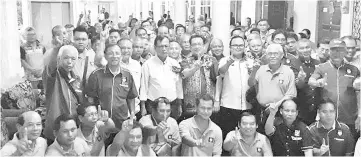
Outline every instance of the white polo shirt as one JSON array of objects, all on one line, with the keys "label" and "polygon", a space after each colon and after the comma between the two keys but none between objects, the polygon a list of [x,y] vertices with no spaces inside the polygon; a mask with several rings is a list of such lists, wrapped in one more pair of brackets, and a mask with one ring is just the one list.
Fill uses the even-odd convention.
[{"label": "white polo shirt", "polygon": [[[253,67],[253,63],[254,64],[252,59],[243,60],[235,59],[235,60],[229,67],[227,71],[224,75],[223,77],[223,81],[222,92],[220,102],[221,102],[221,106],[232,109],[240,110],[244,110],[251,109],[252,105],[247,102],[246,99],[246,93],[249,88],[248,81],[249,76],[250,74],[248,71],[248,67]],[[226,64],[228,59],[231,56],[226,56],[220,60],[219,67],[220,67]]]},{"label": "white polo shirt", "polygon": [[70,154],[76,154],[76,156],[90,156],[90,150],[86,142],[82,139],[77,137],[78,138],[75,138],[73,145],[71,150],[65,151],[63,149],[57,141],[57,139],[54,140],[53,144],[49,146],[46,152],[45,156],[67,156]]},{"label": "white polo shirt", "polygon": [[89,57],[88,62],[88,67],[86,77],[86,79],[88,79],[91,73],[97,68],[95,64],[93,63],[95,63],[94,58],[95,60],[95,52],[91,49],[87,49],[83,51],[85,52],[79,54],[78,59],[75,64],[73,70],[73,71],[76,75],[82,79],[84,71],[86,55],[87,56]]},{"label": "white polo shirt", "polygon": [[[47,148],[47,142],[44,138],[40,137],[39,136],[36,140],[35,146],[33,150],[23,153],[22,156],[44,156]],[[16,144],[20,142],[20,141],[17,136],[18,133],[15,133],[13,139],[5,144],[2,148],[0,152],[1,156],[4,157],[10,156],[14,156],[13,154],[17,151],[17,147]]]},{"label": "white polo shirt", "polygon": [[179,125],[180,131],[180,135],[182,138],[186,136],[191,137],[194,139],[200,139],[204,135],[208,135],[207,140],[204,147],[190,147],[186,144],[182,144],[181,149],[181,155],[184,156],[214,156],[219,155],[220,157],[222,150],[222,131],[219,126],[218,126],[213,122],[209,119],[209,127],[205,130],[203,134],[202,134],[195,121],[194,117],[192,117],[182,121]]},{"label": "white polo shirt", "polygon": [[81,127],[78,128],[78,132],[77,137],[83,139],[87,144],[90,150],[97,149],[99,149],[100,147],[101,150],[98,156],[105,156],[105,151],[104,140],[102,136],[100,134],[99,129],[102,127],[104,127],[104,122],[100,121],[97,121],[92,132],[90,136],[91,136],[91,140],[86,139],[81,130]]}]

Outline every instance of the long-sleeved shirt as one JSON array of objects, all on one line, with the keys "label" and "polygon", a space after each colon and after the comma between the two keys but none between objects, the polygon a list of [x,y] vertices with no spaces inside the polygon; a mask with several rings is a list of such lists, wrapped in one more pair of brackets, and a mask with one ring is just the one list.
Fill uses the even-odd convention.
[{"label": "long-sleeved shirt", "polygon": [[141,83],[140,92],[140,101],[146,101],[147,99],[154,100],[160,97],[165,97],[171,101],[177,99],[183,99],[183,92],[181,78],[179,74],[175,69],[180,69],[179,63],[175,60],[171,58],[167,57],[163,63],[157,56],[153,56],[143,64],[142,69]]}]

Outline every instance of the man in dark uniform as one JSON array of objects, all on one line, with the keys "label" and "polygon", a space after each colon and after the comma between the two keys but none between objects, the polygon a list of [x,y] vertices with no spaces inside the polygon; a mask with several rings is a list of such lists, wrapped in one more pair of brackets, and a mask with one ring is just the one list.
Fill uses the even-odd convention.
[{"label": "man in dark uniform", "polygon": [[296,79],[297,95],[296,103],[299,104],[299,116],[303,122],[309,125],[314,122],[316,117],[317,111],[316,109],[318,104],[320,104],[320,88],[316,88],[308,86],[308,81],[310,77],[313,73],[315,69],[316,66],[320,63],[319,61],[312,58],[311,57],[312,48],[311,47],[311,42],[307,39],[302,39],[298,41],[297,46],[297,53],[299,54],[299,58],[298,58],[301,64],[299,67],[300,69]]},{"label": "man in dark uniform", "polygon": [[276,112],[278,111],[278,107],[269,107],[270,114],[265,125],[265,132],[270,138],[272,148],[274,156],[312,156],[312,148],[313,148],[311,135],[307,126],[307,125],[300,121],[297,117],[298,113],[297,106],[292,100],[285,100],[280,107],[280,111],[282,118],[275,118]]}]

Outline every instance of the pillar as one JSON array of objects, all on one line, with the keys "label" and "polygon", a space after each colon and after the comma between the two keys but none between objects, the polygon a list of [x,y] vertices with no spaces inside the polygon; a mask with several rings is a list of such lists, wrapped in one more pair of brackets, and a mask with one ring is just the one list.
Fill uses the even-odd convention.
[{"label": "pillar", "polygon": [[311,35],[310,40],[314,42],[316,41],[318,32],[317,27],[317,18],[318,14],[317,10],[318,6],[318,1],[308,0],[294,0],[294,31],[296,32],[300,32],[305,28],[307,28],[311,31]]},{"label": "pillar", "polygon": [[0,77],[0,88],[5,89],[9,88],[18,83],[25,80],[23,79],[24,73],[22,66],[21,68],[20,54],[20,50],[19,35],[17,19],[17,8],[16,1],[10,0],[0,0],[0,21],[1,19],[0,28],[1,39],[0,48],[0,66],[1,70]]},{"label": "pillar", "polygon": [[[251,19],[251,23],[255,23],[256,16],[257,0],[242,0],[241,3],[241,24],[244,25],[247,17],[250,17]],[[228,16],[230,16],[229,14]]]},{"label": "pillar", "polygon": [[31,18],[30,20],[32,13],[30,13],[30,9],[31,3],[27,0],[21,0],[22,4],[22,12],[23,24],[23,28],[28,27],[26,26],[31,26],[31,22],[30,24]]},{"label": "pillar", "polygon": [[175,22],[175,24],[180,24],[185,25],[186,15],[186,9],[185,2],[187,1],[183,0],[175,0],[174,5],[175,3],[174,11],[175,9],[175,15],[173,19]]},{"label": "pillar", "polygon": [[194,8],[195,6],[195,11],[194,15],[196,22],[199,17],[200,17],[201,13],[201,0],[195,0],[195,4]]},{"label": "pillar", "polygon": [[354,6],[354,2],[353,1],[349,1],[349,3],[347,3],[344,1],[342,1],[342,5],[348,5],[349,11],[347,14],[343,14],[341,9],[341,24],[340,33],[340,37],[351,35],[352,35],[352,29],[353,23],[352,25],[353,19],[353,15],[354,11],[353,10]]},{"label": "pillar", "polygon": [[160,0],[153,0],[153,10],[154,20],[156,23],[160,20],[162,15],[161,10],[162,1]]},{"label": "pillar", "polygon": [[229,28],[230,30],[230,2],[232,1],[228,0],[213,0],[211,4],[215,7],[212,7],[212,16],[213,14],[212,21],[212,28],[211,30],[214,37],[222,40],[224,45],[224,55],[229,55],[229,48],[228,43],[230,39]]},{"label": "pillar", "polygon": [[149,13],[148,2],[149,4],[148,0],[142,0],[141,3],[142,9],[141,7],[142,13],[142,20],[146,20],[149,16]]}]

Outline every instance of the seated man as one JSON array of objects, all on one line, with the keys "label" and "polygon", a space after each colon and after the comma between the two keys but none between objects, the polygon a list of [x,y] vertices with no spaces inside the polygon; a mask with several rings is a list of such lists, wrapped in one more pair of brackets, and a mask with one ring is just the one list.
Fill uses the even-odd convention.
[{"label": "seated man", "polygon": [[229,151],[232,156],[273,156],[271,147],[270,142],[266,136],[255,131],[257,127],[256,118],[254,114],[247,112],[245,112],[241,114],[240,122],[239,120],[238,125],[239,129],[241,130],[238,130],[237,126],[235,130],[228,133],[225,140],[224,139],[223,148],[227,151]]},{"label": "seated man", "polygon": [[142,117],[139,122],[146,128],[153,132],[147,140],[147,142],[151,144],[151,146],[158,156],[168,156],[172,155],[175,156],[179,156],[178,151],[180,147],[181,141],[177,122],[174,118],[170,117],[171,109],[169,99],[162,97],[154,100],[153,110],[151,114]]},{"label": "seated man", "polygon": [[44,156],[45,152],[47,148],[47,143],[45,139],[41,137],[40,136],[42,131],[42,127],[41,118],[39,114],[33,111],[27,111],[22,114],[18,117],[18,121],[16,125],[18,132],[14,134],[14,136],[12,140],[5,144],[2,148],[0,152],[1,156],[5,157],[10,156]]},{"label": "seated man", "polygon": [[334,104],[330,102],[325,103],[319,105],[318,113],[320,120],[310,125],[309,129],[312,135],[313,141],[314,143],[313,154],[319,156],[325,156],[323,155],[332,156],[351,156],[354,151],[354,140],[352,135],[347,125],[336,120],[336,108]]},{"label": "seated man", "polygon": [[87,144],[83,139],[79,138],[77,138],[77,132],[78,132],[77,128],[76,119],[72,116],[68,114],[63,114],[61,115],[55,119],[54,126],[54,133],[56,137],[53,143],[49,146],[45,155],[46,156],[89,156],[90,154],[90,150]]},{"label": "seated man", "polygon": [[105,136],[111,132],[115,132],[116,130],[115,125],[113,121],[109,116],[108,111],[104,110],[101,110],[101,108],[99,104],[98,107],[98,111],[95,106],[86,104],[85,105],[81,105],[77,107],[78,118],[80,122],[80,127],[79,125],[77,137],[82,139],[87,142],[90,150],[91,148],[90,154],[93,156],[105,156],[105,152],[104,139],[108,137]]},{"label": "seated man", "polygon": [[197,99],[196,100],[196,115],[192,117],[182,121],[179,125],[180,131],[180,135],[182,139],[182,145],[181,156],[220,156],[222,151],[222,132],[219,126],[218,126],[209,119],[212,113],[214,100],[209,94],[206,94]]},{"label": "seated man", "polygon": [[151,156],[155,157],[156,155],[154,151],[149,147],[149,145],[144,144],[143,139],[144,138],[146,138],[144,134],[142,134],[147,132],[145,128],[138,122],[134,121],[131,117],[131,119],[124,121],[122,125],[122,130],[115,136],[114,141],[108,148],[106,156]]},{"label": "seated man", "polygon": [[270,113],[265,125],[265,132],[270,138],[272,149],[275,156],[312,156],[312,140],[311,135],[307,127],[307,125],[300,121],[297,117],[298,113],[297,106],[292,100],[285,100],[280,107],[280,112],[283,118],[277,118],[275,121],[275,116],[278,110],[278,107],[270,107],[266,110],[270,110]]}]

